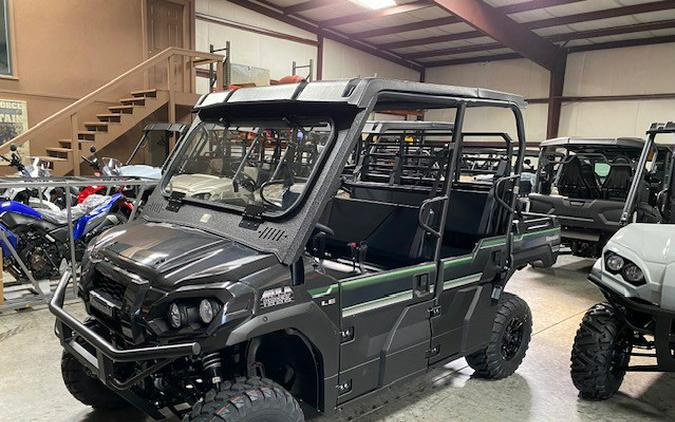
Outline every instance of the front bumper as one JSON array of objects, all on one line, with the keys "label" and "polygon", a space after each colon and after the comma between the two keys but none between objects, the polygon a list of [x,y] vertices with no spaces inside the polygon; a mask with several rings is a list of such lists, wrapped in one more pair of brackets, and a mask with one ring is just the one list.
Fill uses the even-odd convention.
[{"label": "front bumper", "polygon": [[594,267],[588,277],[589,281],[599,286],[610,303],[621,306],[629,311],[651,317],[654,321],[654,330],[652,331],[637,327],[631,322],[627,315],[622,315],[622,317],[631,328],[642,334],[653,335],[656,352],[657,365],[653,366],[649,365],[629,367],[628,370],[643,371],[675,372],[675,312],[663,309],[658,306],[649,303],[639,302],[616,291],[607,286],[602,279],[602,272]]},{"label": "front bumper", "polygon": [[[65,349],[75,357],[104,383],[133,404],[155,417],[161,416],[156,409],[150,408],[130,391],[131,387],[179,358],[198,354],[202,351],[200,344],[196,342],[125,349],[118,348],[89,326],[75,318],[63,309],[65,294],[71,276],[71,272],[66,272],[60,280],[49,306],[50,311],[56,316],[55,331]],[[120,363],[139,362],[150,361],[144,369],[133,374],[128,378],[121,380],[115,376],[115,365]]]}]

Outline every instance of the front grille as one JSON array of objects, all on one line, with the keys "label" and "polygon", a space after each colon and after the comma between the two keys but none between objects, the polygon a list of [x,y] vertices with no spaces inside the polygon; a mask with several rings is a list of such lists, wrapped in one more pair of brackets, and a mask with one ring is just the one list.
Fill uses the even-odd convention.
[{"label": "front grille", "polygon": [[93,290],[100,294],[104,294],[118,305],[121,305],[123,301],[126,289],[126,285],[119,281],[110,278],[97,271],[94,279]]}]

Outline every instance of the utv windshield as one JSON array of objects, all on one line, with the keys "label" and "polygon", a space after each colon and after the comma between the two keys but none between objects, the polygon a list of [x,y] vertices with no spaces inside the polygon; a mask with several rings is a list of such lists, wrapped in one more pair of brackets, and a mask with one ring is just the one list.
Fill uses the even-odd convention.
[{"label": "utv windshield", "polygon": [[318,170],[324,151],[332,136],[332,125],[328,120],[314,119],[310,121],[294,121],[234,122],[226,123],[201,121],[192,129],[164,178],[163,190],[165,194],[181,196],[185,199],[216,205],[242,212],[245,208],[264,215],[280,215],[291,209],[302,197],[311,184],[312,177]]}]

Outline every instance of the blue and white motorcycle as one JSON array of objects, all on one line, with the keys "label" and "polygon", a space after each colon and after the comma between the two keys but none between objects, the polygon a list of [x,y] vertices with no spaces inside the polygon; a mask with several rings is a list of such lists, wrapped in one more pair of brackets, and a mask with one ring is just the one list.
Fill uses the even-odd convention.
[{"label": "blue and white motorcycle", "polygon": [[[20,202],[8,200],[0,203],[0,229],[36,281],[58,277],[64,264],[69,262],[71,257],[67,214],[67,210],[34,209]],[[119,208],[125,197],[118,193],[111,196],[91,195],[87,200],[71,209],[73,224],[73,235],[76,261],[80,260],[88,242],[94,237],[110,227],[126,222],[126,218]],[[3,255],[3,269],[20,281],[28,278],[5,242],[0,239]]]}]

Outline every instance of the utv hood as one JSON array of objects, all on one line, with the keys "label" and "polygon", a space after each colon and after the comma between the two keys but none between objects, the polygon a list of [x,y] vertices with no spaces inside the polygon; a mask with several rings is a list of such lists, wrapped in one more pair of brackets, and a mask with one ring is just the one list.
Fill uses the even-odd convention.
[{"label": "utv hood", "polygon": [[213,282],[235,281],[245,276],[278,262],[273,255],[260,253],[252,249],[225,238],[213,235],[205,231],[167,224],[137,221],[133,223],[116,227],[106,232],[96,243],[91,254],[92,263],[103,258],[122,270],[139,276],[149,281],[155,288],[170,289],[179,285],[198,284]]},{"label": "utv hood", "polygon": [[211,193],[212,191],[221,190],[225,186],[231,186],[231,182],[216,176],[201,174],[184,174],[172,177],[172,178],[167,187],[169,191],[176,191],[185,193],[188,196],[193,196],[202,193]]},{"label": "utv hood", "polygon": [[624,249],[630,250],[646,262],[668,265],[675,261],[675,226],[664,224],[632,223],[627,226],[620,229],[610,240],[605,248],[619,252]]}]

